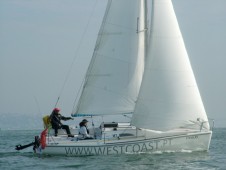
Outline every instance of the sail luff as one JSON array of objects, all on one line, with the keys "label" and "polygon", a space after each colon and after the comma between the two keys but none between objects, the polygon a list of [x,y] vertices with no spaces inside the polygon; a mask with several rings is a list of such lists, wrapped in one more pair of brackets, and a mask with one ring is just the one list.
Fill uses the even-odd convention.
[{"label": "sail luff", "polygon": [[[177,128],[199,128],[200,121],[204,122],[208,121],[199,91],[197,85],[190,63],[189,59],[179,27],[171,0],[153,0],[152,9],[152,16],[150,34],[149,50],[146,59],[145,69],[140,92],[133,116],[132,120],[132,124],[140,128],[143,128],[157,130],[171,130]],[[207,129],[210,125],[206,123],[204,125]]]},{"label": "sail luff", "polygon": [[106,20],[111,4],[112,0],[108,0],[108,1],[105,12],[101,25],[98,35],[98,38],[97,38],[94,50],[93,55],[91,59],[90,63],[85,75],[85,79],[83,85],[82,84],[82,89],[80,97],[78,102],[76,106],[73,110],[72,116],[73,115],[77,114],[79,108],[82,100],[81,100],[82,98],[81,97],[84,91],[86,84],[88,80],[88,75],[90,74],[91,70],[92,67],[95,59],[95,57],[97,54],[96,52],[101,41],[102,36],[99,36],[103,33]]},{"label": "sail luff", "polygon": [[95,114],[93,115],[127,113],[133,112],[136,99],[139,91],[143,69],[143,61],[137,59],[137,55],[143,58],[142,54],[138,54],[138,42],[139,36],[136,31],[137,27],[137,18],[139,15],[139,11],[140,1],[136,0],[131,1],[129,0],[122,0],[118,1],[108,1],[108,8],[105,14],[104,20],[101,27],[102,31],[100,32],[94,54],[87,73],[86,80],[83,91],[81,95],[76,113],[79,114]]}]

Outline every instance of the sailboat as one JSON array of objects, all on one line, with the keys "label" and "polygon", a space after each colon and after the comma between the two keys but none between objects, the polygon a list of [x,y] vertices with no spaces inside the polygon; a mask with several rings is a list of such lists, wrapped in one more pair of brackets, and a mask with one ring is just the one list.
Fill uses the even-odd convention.
[{"label": "sailboat", "polygon": [[208,151],[211,139],[212,133],[204,106],[199,91],[184,43],[171,0],[153,0],[151,4],[146,0],[109,0],[106,9],[98,36],[93,54],[86,76],[80,98],[77,105],[74,109],[73,116],[92,116],[93,119],[97,116],[120,115],[131,113],[132,117],[130,123],[110,122],[102,122],[100,126],[90,129],[90,133],[94,136],[94,139],[85,140],[79,139],[78,133],[74,138],[70,138],[65,135],[54,136],[48,135],[46,139],[46,146],[43,152],[45,154],[56,155],[78,156],[83,155],[104,155],[134,153],[149,153],[161,151],[180,151],[184,150],[195,151]]}]

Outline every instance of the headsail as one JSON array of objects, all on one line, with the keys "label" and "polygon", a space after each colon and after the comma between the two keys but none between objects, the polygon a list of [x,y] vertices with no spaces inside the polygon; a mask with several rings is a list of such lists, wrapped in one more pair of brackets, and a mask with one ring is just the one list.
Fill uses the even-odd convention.
[{"label": "headsail", "polygon": [[[132,120],[132,124],[138,127],[156,130],[169,130],[177,128],[183,128],[195,125],[191,122],[207,121],[207,117],[190,63],[184,44],[183,40],[177,21],[171,0],[153,0],[152,9],[152,17],[150,33],[150,44],[148,45],[149,49],[145,66],[145,69],[140,92],[133,116]],[[208,122],[203,124],[206,128],[210,128]]]},{"label": "headsail", "polygon": [[144,62],[144,53],[142,49],[144,44],[144,38],[139,38],[139,34],[143,34],[136,31],[138,26],[142,29],[142,21],[139,21],[140,24],[137,23],[140,12],[140,0],[117,0],[115,1],[109,0],[108,4],[96,44],[95,50],[87,73],[83,91],[81,95],[80,100],[75,112],[77,114],[111,114],[128,113],[134,111],[134,107],[140,87],[143,72]]}]

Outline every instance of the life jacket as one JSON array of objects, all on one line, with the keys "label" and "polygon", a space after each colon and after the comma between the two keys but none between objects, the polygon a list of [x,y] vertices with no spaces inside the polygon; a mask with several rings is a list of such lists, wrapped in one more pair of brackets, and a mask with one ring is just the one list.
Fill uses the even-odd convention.
[{"label": "life jacket", "polygon": [[43,117],[43,121],[44,127],[45,129],[51,127],[51,122],[50,117],[51,116],[47,115]]}]

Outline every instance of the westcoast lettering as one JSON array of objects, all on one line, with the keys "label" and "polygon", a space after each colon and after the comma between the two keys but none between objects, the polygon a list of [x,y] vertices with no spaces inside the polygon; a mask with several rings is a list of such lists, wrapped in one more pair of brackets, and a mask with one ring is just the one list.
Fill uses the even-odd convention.
[{"label": "westcoast lettering", "polygon": [[162,140],[157,140],[145,142],[128,144],[123,144],[104,146],[95,146],[77,147],[65,147],[65,153],[68,155],[101,155],[120,154],[130,152],[136,153],[141,152],[153,151],[159,149],[163,149],[166,147],[171,145],[172,139],[166,139]]}]

